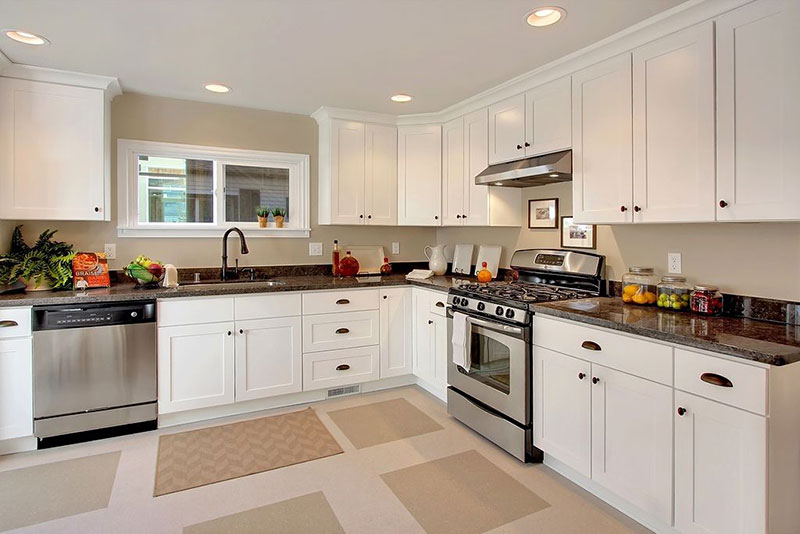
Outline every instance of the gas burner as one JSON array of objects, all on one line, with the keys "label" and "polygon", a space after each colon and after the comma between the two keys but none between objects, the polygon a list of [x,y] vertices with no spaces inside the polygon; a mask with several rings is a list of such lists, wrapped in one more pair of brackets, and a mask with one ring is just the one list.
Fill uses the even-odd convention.
[{"label": "gas burner", "polygon": [[586,291],[537,283],[519,282],[512,283],[502,282],[492,282],[484,284],[467,284],[457,287],[460,291],[474,294],[524,302],[528,303],[579,298],[589,296]]}]

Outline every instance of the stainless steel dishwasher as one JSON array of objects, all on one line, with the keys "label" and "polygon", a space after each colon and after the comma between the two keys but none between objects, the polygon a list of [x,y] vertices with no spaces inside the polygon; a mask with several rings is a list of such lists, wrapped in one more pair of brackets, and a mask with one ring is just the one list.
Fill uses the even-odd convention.
[{"label": "stainless steel dishwasher", "polygon": [[157,418],[157,397],[155,301],[72,305],[38,306],[33,309],[34,434],[39,440],[39,448],[155,428]]}]

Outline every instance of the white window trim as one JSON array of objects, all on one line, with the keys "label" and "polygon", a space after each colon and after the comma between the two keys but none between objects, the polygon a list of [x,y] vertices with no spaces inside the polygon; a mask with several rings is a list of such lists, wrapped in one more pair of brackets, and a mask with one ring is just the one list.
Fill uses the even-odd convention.
[{"label": "white window trim", "polygon": [[[310,156],[306,154],[285,153],[124,139],[119,139],[117,145],[117,172],[118,220],[117,237],[149,237],[188,238],[221,237],[229,227],[236,226],[247,232],[247,237],[265,237],[308,238],[310,234]],[[138,158],[139,154],[169,157],[214,160],[214,174],[218,176],[222,165],[227,164],[266,166],[264,165],[280,165],[290,169],[299,179],[290,180],[290,199],[296,198],[298,209],[292,210],[290,226],[285,228],[260,228],[257,222],[180,223],[160,224],[141,224],[138,220]],[[224,188],[218,187],[214,190],[215,206],[224,201]]]}]

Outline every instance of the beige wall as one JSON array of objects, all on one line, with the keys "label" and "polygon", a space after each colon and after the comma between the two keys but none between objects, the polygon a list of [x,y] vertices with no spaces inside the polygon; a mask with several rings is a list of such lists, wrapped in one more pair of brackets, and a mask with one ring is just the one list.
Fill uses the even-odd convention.
[{"label": "beige wall", "polygon": [[[424,260],[423,247],[435,242],[436,230],[427,228],[334,227],[317,225],[317,199],[318,139],[316,121],[306,116],[147,96],[129,93],[116,98],[112,104],[112,221],[100,223],[44,221],[25,221],[24,234],[29,241],[45,228],[59,229],[56,238],[74,243],[79,250],[102,251],[105,243],[117,243],[117,260],[109,262],[112,268],[120,268],[139,254],[144,254],[181,267],[217,266],[221,260],[221,247],[219,238],[168,239],[164,238],[119,238],[116,234],[116,141],[120,138],[311,154],[311,239],[269,238],[248,238],[250,254],[240,259],[241,265],[269,265],[330,263],[331,242],[337,238],[342,245],[383,245],[387,254],[391,252],[391,242],[400,241],[400,255],[390,256],[390,260]],[[6,248],[13,224],[0,221],[0,247]],[[323,257],[309,257],[308,242],[323,242]],[[229,245],[230,265],[238,254],[235,236]]]},{"label": "beige wall", "polygon": [[[709,223],[703,224],[598,226],[597,252],[607,257],[609,279],[619,280],[628,267],[633,265],[652,266],[662,275],[667,271],[667,252],[680,252],[682,256],[682,269],[690,282],[718,284],[724,292],[800,301],[800,223]],[[501,265],[507,265],[511,254],[516,248],[560,247],[560,230],[530,230],[526,227],[522,229],[482,229],[444,228],[437,231],[437,242],[453,245],[457,243],[498,244],[504,247]],[[524,214],[527,218],[527,199],[559,197],[559,215],[571,215],[571,183],[523,189]]]},{"label": "beige wall", "polygon": [[13,230],[14,224],[10,221],[0,220],[0,254],[8,252],[9,247],[10,243],[11,234]]}]

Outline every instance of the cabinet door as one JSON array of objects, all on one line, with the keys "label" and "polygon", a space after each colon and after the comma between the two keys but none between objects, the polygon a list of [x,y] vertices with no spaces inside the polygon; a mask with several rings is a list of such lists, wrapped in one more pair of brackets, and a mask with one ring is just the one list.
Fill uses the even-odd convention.
[{"label": "cabinet door", "polygon": [[571,79],[566,77],[535,88],[525,94],[526,132],[526,142],[525,155],[529,157],[569,149],[572,143],[571,107]]},{"label": "cabinet door", "polygon": [[576,223],[623,223],[632,221],[633,178],[632,173],[632,87],[631,54],[624,54],[578,72],[572,78],[573,190],[573,213]]},{"label": "cabinet door", "polygon": [[434,334],[433,322],[429,308],[430,304],[430,297],[427,291],[412,288],[414,332],[413,374],[428,382],[432,382],[434,374],[433,355],[430,350],[431,344],[431,340]]},{"label": "cabinet door", "polygon": [[365,224],[365,125],[359,122],[338,120],[331,120],[331,184],[330,195],[332,224]]},{"label": "cabinet door", "polygon": [[448,319],[444,316],[431,313],[428,319],[433,322],[432,327],[432,339],[430,345],[430,351],[433,356],[433,362],[432,369],[433,373],[432,380],[434,384],[440,388],[441,397],[446,395],[447,381],[447,370],[448,348],[449,341],[447,329],[447,323]]},{"label": "cabinet door", "polygon": [[534,445],[587,477],[591,477],[591,367],[590,363],[539,347],[534,346]]},{"label": "cabinet door", "polygon": [[767,473],[766,418],[735,408],[679,391],[675,391],[675,528],[684,534],[765,534],[767,521],[766,514],[767,505],[766,484]]},{"label": "cabinet door", "polygon": [[490,165],[523,158],[525,154],[525,95],[521,94],[489,106],[488,112],[489,128],[489,150],[488,157]]},{"label": "cabinet door", "polygon": [[443,151],[442,160],[443,182],[443,194],[442,201],[443,225],[462,225],[465,212],[465,153],[464,118],[458,118],[443,125],[442,133]]},{"label": "cabinet door", "polygon": [[[490,188],[484,185],[475,185],[475,177],[488,167],[488,109],[484,108],[464,116],[463,140],[464,152],[464,175],[466,182],[464,190],[464,212],[462,216],[462,224],[473,226],[486,226],[490,224],[489,217],[489,200]],[[491,192],[499,192],[503,188],[495,188]],[[518,200],[517,205],[521,204]]]},{"label": "cabinet door", "polygon": [[32,351],[31,337],[14,339],[0,340],[0,440],[29,436],[33,434]]},{"label": "cabinet door", "polygon": [[366,124],[366,152],[365,207],[367,224],[378,225],[397,225],[397,127],[371,124]]},{"label": "cabinet door", "polygon": [[635,50],[633,54],[634,142],[634,221],[648,223],[713,221],[715,217],[714,62],[713,23],[709,21],[650,43]]},{"label": "cabinet door", "polygon": [[102,90],[7,78],[0,78],[0,191],[0,218],[13,219],[60,220],[110,220],[105,200],[109,187],[106,160],[107,144],[105,118],[107,104]]},{"label": "cabinet door", "polygon": [[672,388],[601,366],[592,364],[592,479],[666,524],[671,524],[673,485]]},{"label": "cabinet door", "polygon": [[800,62],[796,56],[800,46],[800,3],[796,0],[759,0],[723,15],[716,20],[717,86],[717,219],[721,221],[754,220],[800,220],[800,181],[796,175],[800,164],[800,97]]},{"label": "cabinet door", "polygon": [[197,325],[158,328],[158,395],[159,413],[168,413],[227,404],[234,402],[234,322]]},{"label": "cabinet door", "polygon": [[381,289],[380,312],[380,378],[411,374],[413,370],[412,363],[413,345],[412,326],[412,288],[407,288]]},{"label": "cabinet door", "polygon": [[437,125],[424,125],[422,126],[405,126],[398,128],[398,224],[409,226],[441,226],[442,164],[441,141],[441,127]]},{"label": "cabinet door", "polygon": [[235,364],[235,397],[237,401],[248,400],[302,391],[302,339],[301,334],[302,322],[300,317],[284,317],[280,318],[240,321],[236,321]]}]

